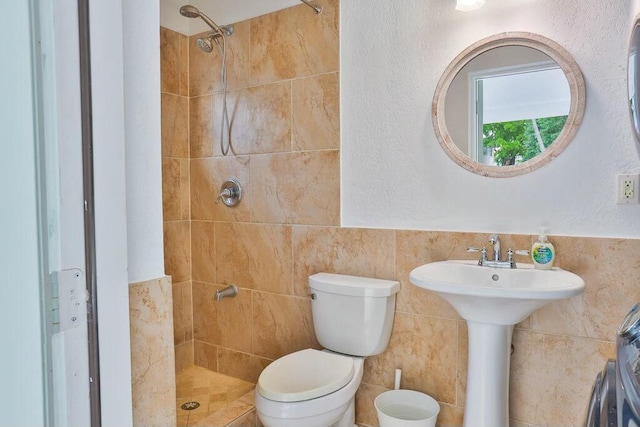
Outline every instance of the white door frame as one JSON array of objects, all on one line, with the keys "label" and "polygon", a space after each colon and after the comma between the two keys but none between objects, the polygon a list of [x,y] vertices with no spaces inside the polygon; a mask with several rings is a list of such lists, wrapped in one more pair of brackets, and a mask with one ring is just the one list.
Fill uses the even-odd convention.
[{"label": "white door frame", "polygon": [[[20,425],[40,426],[52,424],[48,412],[45,362],[47,358],[43,341],[45,336],[42,288],[47,269],[42,266],[40,231],[48,232],[47,227],[40,227],[39,214],[43,208],[39,199],[40,172],[37,161],[38,108],[34,86],[34,72],[39,62],[31,55],[32,39],[31,13],[39,1],[54,4],[52,0],[33,0],[29,2],[8,2],[0,16],[0,36],[7,42],[0,44],[0,94],[0,143],[3,149],[0,164],[0,194],[3,208],[0,212],[0,266],[3,270],[3,283],[0,287],[0,320],[4,326],[0,336],[6,347],[0,354],[0,427]],[[105,379],[101,385],[102,426],[132,426],[125,190],[122,25],[122,3],[91,0],[90,9],[92,64],[94,161],[95,171],[96,258],[101,372]],[[72,123],[80,118],[75,114],[63,115],[58,111],[59,162],[63,163],[60,168],[60,229],[57,243],[60,247],[60,259],[55,260],[58,266],[76,264],[79,251],[77,243],[66,243],[65,226],[74,235],[82,226],[62,212],[67,203],[71,206],[78,202],[72,169],[66,162],[78,156]],[[72,79],[78,69],[73,61],[57,69],[56,87],[58,106],[73,111],[75,86]],[[56,55],[67,55],[71,58],[78,41],[63,41],[67,28],[57,14],[54,26]],[[55,14],[76,6],[75,0],[55,1]],[[58,80],[67,70],[70,74],[67,86]]]}]

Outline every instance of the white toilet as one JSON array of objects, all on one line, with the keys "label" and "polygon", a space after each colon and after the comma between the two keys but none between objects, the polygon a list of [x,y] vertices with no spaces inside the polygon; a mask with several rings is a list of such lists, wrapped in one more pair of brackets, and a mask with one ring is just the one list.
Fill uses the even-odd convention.
[{"label": "white toilet", "polygon": [[395,296],[400,288],[399,282],[327,273],[319,273],[308,277],[312,295],[312,309],[315,332],[319,342],[326,350],[305,349],[282,357],[265,368],[259,378],[255,393],[257,414],[265,427],[355,427],[354,397],[362,378],[365,357],[382,353],[388,344],[391,333],[395,308]]}]

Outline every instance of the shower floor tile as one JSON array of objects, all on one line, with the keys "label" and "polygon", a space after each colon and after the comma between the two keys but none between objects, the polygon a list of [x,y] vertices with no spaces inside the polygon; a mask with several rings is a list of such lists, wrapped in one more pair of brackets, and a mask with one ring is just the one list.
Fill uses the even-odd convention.
[{"label": "shower floor tile", "polygon": [[[189,427],[199,425],[212,425],[225,426],[254,408],[253,399],[253,392],[255,384],[214,372],[198,366],[192,366],[176,374],[176,397],[177,427]],[[200,405],[196,409],[186,410],[182,409],[182,404],[189,404],[189,402],[196,402]]]}]

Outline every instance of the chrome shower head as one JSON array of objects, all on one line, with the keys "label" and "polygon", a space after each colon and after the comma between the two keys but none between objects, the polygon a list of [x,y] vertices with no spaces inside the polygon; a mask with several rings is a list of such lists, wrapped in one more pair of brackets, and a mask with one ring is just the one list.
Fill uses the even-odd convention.
[{"label": "chrome shower head", "polygon": [[185,5],[181,7],[179,11],[181,15],[182,15],[189,18],[196,18],[200,17],[200,13],[198,9],[191,5]]},{"label": "chrome shower head", "polygon": [[213,48],[212,37],[210,37],[206,39],[200,38],[197,39],[197,44],[202,51],[209,53],[213,51]]},{"label": "chrome shower head", "polygon": [[225,34],[225,31],[207,16],[201,12],[195,7],[191,5],[185,5],[180,8],[180,14],[188,18],[200,18],[209,26],[215,31],[220,34]]}]

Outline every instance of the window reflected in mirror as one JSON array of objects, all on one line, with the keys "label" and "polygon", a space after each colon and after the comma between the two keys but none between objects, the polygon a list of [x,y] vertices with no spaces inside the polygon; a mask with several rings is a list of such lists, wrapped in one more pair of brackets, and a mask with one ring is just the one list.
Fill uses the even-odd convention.
[{"label": "window reflected in mirror", "polygon": [[475,129],[470,140],[469,153],[473,159],[484,164],[499,166],[513,165],[525,162],[540,154],[553,143],[565,125],[570,106],[570,93],[567,81],[561,69],[552,61],[548,61],[498,69],[486,70],[470,75],[472,92],[469,98],[470,108],[474,109]]}]

